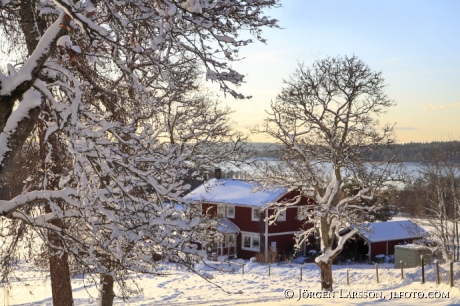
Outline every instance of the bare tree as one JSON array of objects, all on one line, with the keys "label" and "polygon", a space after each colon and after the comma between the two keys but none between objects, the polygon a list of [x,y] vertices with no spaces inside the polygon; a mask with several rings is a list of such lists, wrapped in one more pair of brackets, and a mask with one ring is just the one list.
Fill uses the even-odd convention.
[{"label": "bare tree", "polygon": [[[201,66],[208,80],[219,83],[222,90],[237,98],[246,98],[233,88],[243,81],[242,75],[228,67],[228,63],[238,59],[238,49],[250,43],[251,39],[238,37],[243,29],[262,42],[261,30],[266,27],[277,27],[277,21],[266,16],[264,10],[278,5],[278,0],[256,1],[200,1],[196,0],[112,1],[16,1],[1,2],[1,37],[11,45],[3,48],[10,63],[0,72],[0,179],[6,174],[5,170],[27,141],[32,143],[39,134],[41,163],[38,185],[29,184],[23,192],[0,199],[0,215],[15,224],[35,229],[47,242],[51,256],[61,259],[69,256],[92,274],[101,274],[121,280],[124,272],[131,270],[155,274],[155,262],[152,252],[189,264],[201,256],[190,239],[205,238],[200,218],[184,209],[172,209],[172,205],[186,189],[184,178],[190,167],[176,145],[166,145],[162,140],[170,127],[157,116],[164,105],[158,95],[158,86],[168,83],[168,89],[190,86],[183,82],[183,67]],[[52,300],[55,305],[73,305],[67,285],[66,292]],[[61,277],[67,281],[68,277],[63,271]]]},{"label": "bare tree", "polygon": [[224,107],[218,99],[215,94],[203,88],[199,81],[199,69],[194,65],[182,67],[174,84],[166,83],[158,84],[155,94],[157,98],[157,111],[154,119],[162,123],[165,129],[159,136],[162,142],[170,148],[174,148],[190,165],[192,169],[198,169],[208,172],[213,172],[216,167],[222,167],[231,163],[237,166],[247,161],[250,151],[245,145],[247,138],[240,133],[233,130],[229,117],[232,111],[229,107]]},{"label": "bare tree", "polygon": [[416,217],[429,226],[431,235],[437,240],[437,245],[442,251],[447,260],[458,260],[459,245],[458,224],[459,220],[460,196],[460,165],[456,164],[460,153],[460,146],[455,142],[451,142],[443,146],[433,144],[431,149],[422,166],[417,177],[409,184],[405,188],[411,195],[412,202],[416,205]]},{"label": "bare tree", "polygon": [[[283,186],[301,191],[301,195],[311,197],[316,201],[315,207],[310,210],[305,229],[301,230],[297,237],[297,244],[304,242],[316,230],[319,234],[324,253],[315,260],[321,270],[321,288],[329,291],[333,289],[332,268],[332,261],[341,251],[346,241],[358,232],[356,226],[344,234],[341,230],[362,223],[363,214],[356,211],[371,211],[376,206],[365,200],[370,200],[383,188],[382,183],[387,179],[388,167],[372,164],[372,154],[394,142],[393,127],[388,125],[381,127],[376,117],[395,104],[384,92],[385,83],[380,73],[374,72],[355,56],[331,58],[317,61],[309,69],[300,64],[296,72],[287,80],[275,102],[271,104],[271,111],[263,126],[255,130],[267,134],[283,144],[283,157],[277,165],[267,165],[258,169],[258,179],[266,183],[268,187]],[[357,183],[355,191],[340,190],[347,177]],[[277,207],[278,212],[295,203],[280,203]],[[276,221],[276,214],[271,220]]]}]

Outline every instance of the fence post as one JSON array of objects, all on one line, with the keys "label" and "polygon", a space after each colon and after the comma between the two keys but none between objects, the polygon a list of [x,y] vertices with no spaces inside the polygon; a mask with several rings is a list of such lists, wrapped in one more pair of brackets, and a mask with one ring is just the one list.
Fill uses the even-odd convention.
[{"label": "fence post", "polygon": [[425,256],[421,255],[421,260],[422,276],[422,284],[425,283],[425,274],[424,261],[424,257]]},{"label": "fence post", "polygon": [[401,269],[401,279],[404,279],[404,274],[403,265],[404,263],[401,259],[400,263]]},{"label": "fence post", "polygon": [[349,271],[347,268],[347,285],[349,285]]},{"label": "fence post", "polygon": [[378,267],[378,263],[375,264],[376,270],[376,275],[377,283],[379,283],[379,278]]},{"label": "fence post", "polygon": [[302,271],[303,273],[302,268],[303,268],[301,265],[300,270],[300,281],[302,281],[302,273],[303,275]]},{"label": "fence post", "polygon": [[240,265],[242,266],[242,276],[244,276],[244,264]]},{"label": "fence post", "polygon": [[270,274],[271,270],[271,265],[269,262],[268,267],[268,274],[269,278],[270,276],[271,272]]},{"label": "fence post", "polygon": [[450,283],[451,287],[453,287],[454,281],[453,266],[453,261],[451,261],[450,264]]},{"label": "fence post", "polygon": [[439,284],[440,284],[439,269],[439,263],[440,262],[436,261],[436,283]]}]

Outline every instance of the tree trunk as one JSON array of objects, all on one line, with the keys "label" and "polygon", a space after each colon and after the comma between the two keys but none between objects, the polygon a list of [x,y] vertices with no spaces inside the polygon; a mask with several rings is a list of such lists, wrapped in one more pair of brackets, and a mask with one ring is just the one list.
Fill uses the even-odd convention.
[{"label": "tree trunk", "polygon": [[115,296],[113,288],[114,286],[114,280],[112,276],[110,275],[105,274],[101,274],[101,291],[100,296],[101,294],[101,301],[100,306],[111,306],[113,305],[113,301]]},{"label": "tree trunk", "polygon": [[[49,259],[53,304],[55,306],[73,306],[73,300],[70,276],[70,271],[68,261],[68,255],[66,252],[58,253],[50,246],[50,255]],[[48,238],[50,243],[58,249],[62,248],[62,242],[59,237],[54,231],[48,231]],[[56,226],[63,228],[62,220],[58,219],[51,222]]]},{"label": "tree trunk", "polygon": [[329,260],[327,264],[321,261],[318,264],[321,270],[321,290],[331,292],[333,291],[333,287],[332,268],[332,260]]},{"label": "tree trunk", "polygon": [[[60,234],[49,229],[47,233],[49,244],[50,255],[49,259],[53,304],[55,306],[73,306],[73,301],[72,290],[70,276],[70,270],[68,260],[68,253],[64,251],[64,244],[60,236],[65,233],[65,222],[61,219],[54,219],[49,222],[62,230]],[[41,167],[43,175],[43,187],[52,190],[59,188],[59,181],[63,172],[66,168],[66,153],[64,145],[60,141],[58,131],[48,136],[48,141],[44,141],[48,126],[44,123],[50,120],[49,116],[50,110],[45,107],[45,111],[43,112],[44,120],[38,123],[38,127],[40,146]],[[55,203],[63,212],[65,209],[65,202],[61,200],[56,200]],[[44,206],[45,213],[50,213],[54,212],[49,201]],[[48,153],[51,153],[48,160]]]},{"label": "tree trunk", "polygon": [[[455,257],[455,251],[454,254],[454,260],[458,261],[458,254],[459,250],[458,249],[459,245],[458,236],[458,222],[459,221],[455,220],[455,238],[457,239],[457,243],[455,244],[454,242],[455,248],[456,253],[457,251],[457,257]],[[455,218],[457,218],[457,210],[455,213]]]},{"label": "tree trunk", "polygon": [[[73,301],[72,290],[70,276],[70,272],[67,252],[57,251],[56,250],[63,250],[63,243],[59,236],[56,232],[49,230],[47,234],[50,245],[50,255],[49,259],[53,304],[55,306],[73,306]],[[52,224],[64,230],[64,225],[62,219],[57,219],[50,222],[53,223]],[[45,212],[48,213],[52,212],[52,211],[48,203],[45,207]]]}]

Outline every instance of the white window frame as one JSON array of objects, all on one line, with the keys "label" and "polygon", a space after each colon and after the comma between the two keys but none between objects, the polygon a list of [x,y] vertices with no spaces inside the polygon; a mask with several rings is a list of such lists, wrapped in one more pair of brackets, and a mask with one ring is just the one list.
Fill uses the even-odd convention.
[{"label": "white window frame", "polygon": [[298,206],[297,209],[297,219],[300,220],[306,220],[307,218],[308,209],[307,206]]},{"label": "white window frame", "polygon": [[[260,252],[260,246],[261,242],[260,235],[258,234],[256,234],[242,233],[241,238],[242,236],[242,243],[241,245],[243,250],[247,250],[251,251]],[[244,245],[245,237],[249,237],[250,241],[250,247],[245,247]],[[254,239],[257,239],[259,243],[260,244],[256,247],[254,247]]]},{"label": "white window frame", "polygon": [[286,215],[287,209],[284,210],[279,212],[279,213],[276,220],[279,221],[286,221]]},{"label": "white window frame", "polygon": [[202,203],[196,203],[196,205],[197,209],[200,214],[203,214]]},{"label": "white window frame", "polygon": [[[252,208],[251,213],[251,220],[254,221],[260,221],[260,213],[261,213],[259,208]],[[255,217],[254,215],[257,210],[259,217]]]},{"label": "white window frame", "polygon": [[[226,205],[226,217],[229,218],[235,218],[235,206],[231,205]],[[233,214],[231,214],[229,213],[229,209],[230,209],[233,208]]]},{"label": "white window frame", "polygon": [[225,214],[226,210],[225,205],[218,204],[217,207],[217,217],[225,217]]}]

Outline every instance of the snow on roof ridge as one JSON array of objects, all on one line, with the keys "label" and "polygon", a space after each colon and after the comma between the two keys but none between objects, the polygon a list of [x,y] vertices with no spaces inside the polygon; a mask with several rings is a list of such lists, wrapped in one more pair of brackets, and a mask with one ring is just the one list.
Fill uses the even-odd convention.
[{"label": "snow on roof ridge", "polygon": [[287,192],[287,188],[264,189],[263,185],[254,180],[250,180],[227,178],[219,178],[221,179],[212,178],[199,186],[184,197],[187,200],[239,205],[261,207],[270,202],[274,202]]}]

